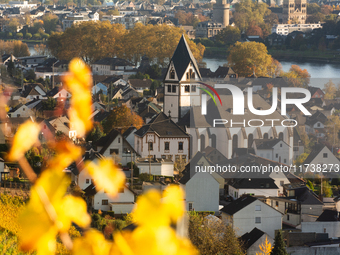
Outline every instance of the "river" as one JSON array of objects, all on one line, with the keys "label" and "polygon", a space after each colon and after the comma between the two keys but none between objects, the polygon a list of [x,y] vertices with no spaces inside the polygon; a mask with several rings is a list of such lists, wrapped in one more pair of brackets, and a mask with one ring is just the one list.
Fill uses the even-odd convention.
[{"label": "river", "polygon": [[[326,63],[318,63],[304,62],[284,61],[280,61],[283,71],[289,71],[291,65],[297,65],[304,69],[308,71],[311,76],[310,86],[313,86],[323,88],[325,83],[331,80],[336,84],[340,84],[340,64]],[[207,63],[207,68],[211,68],[211,71],[216,71],[217,67],[227,63],[227,60],[222,58],[203,58],[203,62]]]}]

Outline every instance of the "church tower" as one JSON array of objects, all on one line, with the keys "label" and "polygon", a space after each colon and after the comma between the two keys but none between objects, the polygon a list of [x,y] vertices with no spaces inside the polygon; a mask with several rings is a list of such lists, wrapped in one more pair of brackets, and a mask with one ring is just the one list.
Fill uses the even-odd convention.
[{"label": "church tower", "polygon": [[215,5],[213,7],[213,21],[218,23],[222,23],[223,27],[229,26],[229,12],[230,6],[231,5],[227,4],[226,0],[217,0]]},{"label": "church tower", "polygon": [[164,99],[163,112],[168,116],[169,114],[175,123],[186,114],[190,108],[190,106],[200,106],[200,90],[198,89],[199,85],[197,82],[202,80],[197,63],[186,41],[186,40],[183,34],[171,59],[163,81],[164,85]]}]

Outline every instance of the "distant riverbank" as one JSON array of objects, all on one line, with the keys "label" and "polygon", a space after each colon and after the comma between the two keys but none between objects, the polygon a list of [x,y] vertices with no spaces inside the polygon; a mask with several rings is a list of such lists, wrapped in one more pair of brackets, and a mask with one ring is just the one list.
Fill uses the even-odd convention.
[{"label": "distant riverbank", "polygon": [[[280,61],[289,61],[304,62],[327,63],[333,63],[340,64],[340,52],[335,50],[316,51],[308,50],[304,51],[284,50],[279,50],[269,49],[268,52],[274,58]],[[228,56],[228,48],[214,47],[206,47],[204,54],[204,58],[217,58],[226,59]]]}]

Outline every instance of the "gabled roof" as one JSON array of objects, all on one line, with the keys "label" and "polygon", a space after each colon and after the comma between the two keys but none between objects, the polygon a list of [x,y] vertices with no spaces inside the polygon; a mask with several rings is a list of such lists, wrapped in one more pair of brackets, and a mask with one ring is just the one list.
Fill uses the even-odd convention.
[{"label": "gabled roof", "polygon": [[132,87],[135,88],[143,88],[147,89],[151,87],[152,81],[151,79],[130,79],[128,80]]},{"label": "gabled roof", "polygon": [[106,57],[108,58],[104,58],[95,62],[94,65],[109,65],[113,67],[116,66],[133,66],[133,64],[127,60],[119,58],[112,58]]},{"label": "gabled roof", "polygon": [[223,212],[229,215],[233,215],[245,207],[257,200],[257,198],[250,196],[243,196],[245,197],[240,197],[240,198],[232,202],[226,206],[225,206],[220,210]]},{"label": "gabled roof", "polygon": [[210,161],[207,159],[205,157],[202,153],[198,151],[195,155],[185,167],[186,168],[182,171],[183,177],[179,180],[179,184],[180,183],[184,185],[185,184],[195,175],[196,171],[189,171],[194,168],[192,167],[198,165],[198,162],[203,156],[207,161],[210,166]]},{"label": "gabled roof", "polygon": [[339,221],[339,213],[335,210],[331,210],[327,209],[325,210],[324,210],[322,214],[318,217],[316,221],[330,222],[335,221]]},{"label": "gabled roof", "polygon": [[254,139],[253,141],[255,142],[257,150],[258,149],[262,150],[272,149],[277,143],[282,142],[286,144],[285,142],[280,139]]},{"label": "gabled roof", "polygon": [[162,112],[161,112],[153,118],[149,123],[143,126],[138,130],[135,133],[137,136],[142,137],[148,132],[152,132],[156,133],[159,137],[189,137],[189,135],[183,130],[167,116]]},{"label": "gabled roof", "polygon": [[[191,51],[189,46],[186,41],[184,34],[183,34],[172,57],[170,63],[172,62],[174,64],[175,70],[177,74],[178,80],[181,80],[189,64],[192,63],[194,67],[196,72],[198,75],[200,79],[202,79],[199,70],[197,63]],[[168,70],[170,66],[171,65],[169,65]]]},{"label": "gabled roof", "polygon": [[319,144],[314,147],[314,148],[308,156],[303,163],[306,164],[308,164],[312,162],[319,153],[327,146],[323,144]]},{"label": "gabled roof", "polygon": [[115,129],[112,129],[109,134],[105,135],[107,136],[102,137],[96,142],[96,146],[104,147],[100,150],[99,154],[100,153],[103,154],[103,153],[116,138],[120,133],[120,132]]},{"label": "gabled roof", "polygon": [[240,238],[243,242],[243,245],[246,250],[247,250],[258,240],[266,233],[264,232],[259,229],[255,227],[252,231],[248,233],[248,232],[241,236]]}]

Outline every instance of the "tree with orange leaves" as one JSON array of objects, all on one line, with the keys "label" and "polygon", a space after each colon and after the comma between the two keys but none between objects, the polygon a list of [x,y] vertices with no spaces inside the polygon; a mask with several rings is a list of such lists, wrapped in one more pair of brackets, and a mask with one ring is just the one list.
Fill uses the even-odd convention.
[{"label": "tree with orange leaves", "polygon": [[114,108],[110,113],[110,114],[107,118],[103,123],[104,133],[108,134],[113,128],[120,129],[124,132],[128,129],[131,125],[137,128],[137,129],[141,127],[144,123],[142,118],[134,112],[130,110],[127,106],[123,105],[122,106]]}]

